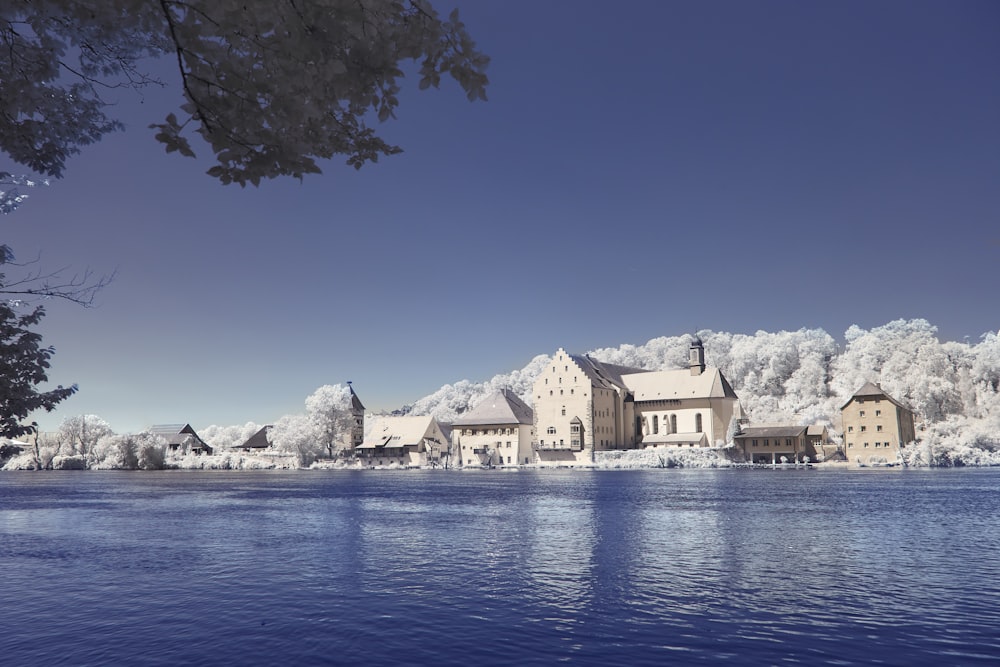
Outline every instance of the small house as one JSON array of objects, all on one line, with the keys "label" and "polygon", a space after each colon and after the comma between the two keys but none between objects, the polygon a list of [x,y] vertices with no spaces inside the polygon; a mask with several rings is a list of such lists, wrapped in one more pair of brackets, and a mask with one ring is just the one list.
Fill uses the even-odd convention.
[{"label": "small house", "polygon": [[201,439],[192,427],[188,424],[164,424],[151,426],[148,433],[161,437],[166,441],[169,451],[185,453],[190,452],[197,454],[213,454],[213,448]]}]

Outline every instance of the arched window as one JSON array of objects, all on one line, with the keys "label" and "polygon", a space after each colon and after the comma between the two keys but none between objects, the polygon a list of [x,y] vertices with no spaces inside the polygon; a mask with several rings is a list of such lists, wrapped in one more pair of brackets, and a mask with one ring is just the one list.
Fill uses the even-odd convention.
[{"label": "arched window", "polygon": [[695,415],[695,431],[700,433],[702,430],[702,416],[700,412]]},{"label": "arched window", "polygon": [[652,422],[652,434],[659,434],[659,419],[657,415],[654,415]]},{"label": "arched window", "polygon": [[677,418],[675,413],[670,416],[670,433],[677,433]]}]

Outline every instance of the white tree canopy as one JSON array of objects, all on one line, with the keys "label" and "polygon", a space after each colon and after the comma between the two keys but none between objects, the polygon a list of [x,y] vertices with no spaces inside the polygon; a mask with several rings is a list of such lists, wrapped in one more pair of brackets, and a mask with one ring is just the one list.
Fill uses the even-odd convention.
[{"label": "white tree canopy", "polygon": [[326,448],[328,455],[332,457],[336,450],[344,449],[350,446],[350,435],[354,420],[352,409],[352,395],[347,385],[322,385],[308,397],[305,402],[308,418],[312,422],[314,430],[322,445]]},{"label": "white tree canopy", "polygon": [[135,88],[160,83],[143,72],[143,59],[165,57],[174,60],[182,82],[183,103],[153,128],[168,152],[195,155],[185,130],[194,130],[213,151],[217,163],[207,172],[224,183],[259,184],[260,179],[320,172],[316,160],[343,154],[355,168],[401,149],[382,140],[367,123],[368,118],[383,121],[395,115],[403,62],[414,61],[419,67],[419,88],[437,87],[444,73],[453,76],[470,100],[485,99],[487,57],[477,51],[456,11],[443,20],[426,0],[81,0],[7,0],[0,7],[0,148],[15,161],[45,175],[60,177],[68,157],[123,125],[106,114],[110,106],[101,93],[111,87]]}]

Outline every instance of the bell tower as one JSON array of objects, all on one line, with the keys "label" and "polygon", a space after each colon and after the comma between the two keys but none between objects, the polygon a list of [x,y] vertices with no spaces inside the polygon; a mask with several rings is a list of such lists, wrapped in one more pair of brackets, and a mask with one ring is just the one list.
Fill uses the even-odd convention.
[{"label": "bell tower", "polygon": [[701,375],[705,369],[705,359],[703,343],[699,336],[695,335],[691,343],[689,353],[689,367],[692,376]]}]

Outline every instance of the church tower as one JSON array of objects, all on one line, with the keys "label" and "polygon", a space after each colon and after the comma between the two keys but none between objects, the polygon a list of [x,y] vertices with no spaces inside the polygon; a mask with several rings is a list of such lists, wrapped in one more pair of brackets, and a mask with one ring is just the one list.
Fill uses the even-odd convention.
[{"label": "church tower", "polygon": [[691,343],[689,353],[689,364],[691,375],[694,376],[701,375],[705,369],[705,359],[703,343],[699,336],[695,335]]}]

